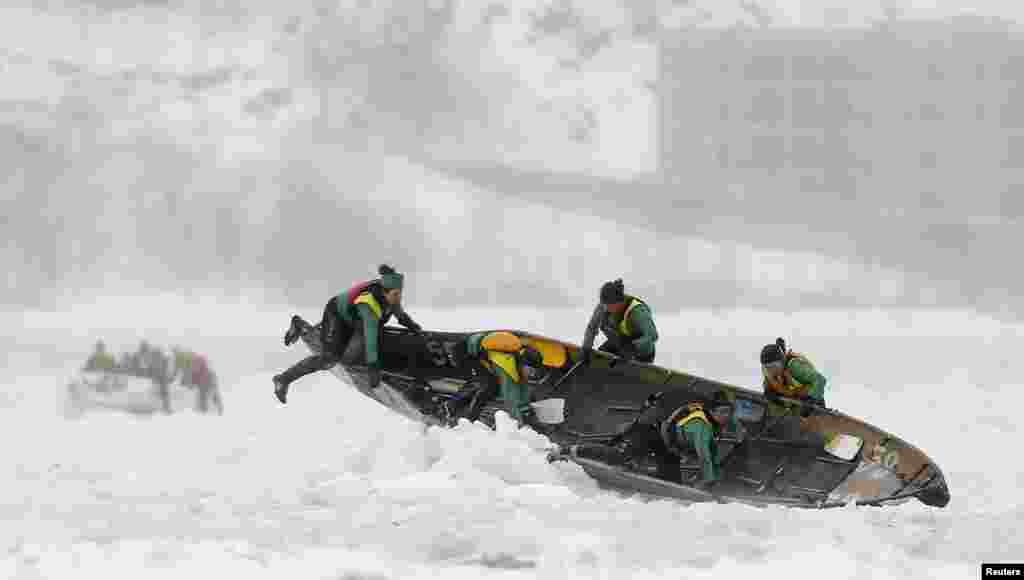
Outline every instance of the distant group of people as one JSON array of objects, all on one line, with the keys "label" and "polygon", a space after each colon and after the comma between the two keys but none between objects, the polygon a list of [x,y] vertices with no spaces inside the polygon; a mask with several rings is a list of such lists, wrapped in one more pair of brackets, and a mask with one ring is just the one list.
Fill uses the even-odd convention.
[{"label": "distant group of people", "polygon": [[170,355],[153,346],[145,340],[140,341],[137,351],[124,353],[118,361],[108,350],[104,341],[98,340],[93,351],[82,370],[122,373],[151,379],[157,387],[163,412],[171,414],[170,385],[179,380],[183,386],[198,389],[198,411],[206,413],[213,407],[219,413],[223,413],[223,403],[218,386],[216,374],[211,369],[206,357],[200,354],[177,347],[172,348]]}]

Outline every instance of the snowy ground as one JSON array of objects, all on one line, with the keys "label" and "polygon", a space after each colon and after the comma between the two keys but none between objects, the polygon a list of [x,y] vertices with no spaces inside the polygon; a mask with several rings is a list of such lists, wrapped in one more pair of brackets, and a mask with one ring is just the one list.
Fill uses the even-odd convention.
[{"label": "snowy ground", "polygon": [[[944,468],[954,500],[942,511],[914,503],[887,509],[865,508],[823,512],[641,501],[601,491],[578,468],[544,462],[544,439],[531,432],[492,432],[471,425],[454,430],[426,430],[358,395],[326,373],[297,382],[289,405],[281,407],[271,395],[270,375],[304,354],[301,347],[284,348],[279,339],[292,308],[209,300],[188,304],[172,297],[150,297],[71,307],[65,313],[3,313],[7,373],[0,397],[0,432],[6,444],[0,503],[0,578],[153,578],[242,574],[249,578],[738,578],[746,575],[827,578],[977,578],[979,562],[1024,560],[1019,489],[1024,483],[1024,469],[1006,448],[1020,437],[1015,416],[1020,389],[1022,329],[955,313],[841,313],[808,315],[756,312],[690,313],[660,317],[659,363],[748,385],[757,375],[758,348],[780,334],[816,359],[831,378],[830,404],[891,430],[926,450]],[[106,413],[72,421],[60,418],[57,393],[101,335],[116,349],[133,347],[142,336],[157,344],[181,343],[208,353],[225,386],[225,416],[188,415],[139,419]],[[426,328],[449,329],[513,326],[577,340],[586,312],[432,311],[410,305],[410,310]]]}]

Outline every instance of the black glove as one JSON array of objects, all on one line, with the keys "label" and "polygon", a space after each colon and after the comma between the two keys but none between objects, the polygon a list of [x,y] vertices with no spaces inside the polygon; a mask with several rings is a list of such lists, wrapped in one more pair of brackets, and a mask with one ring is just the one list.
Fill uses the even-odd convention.
[{"label": "black glove", "polygon": [[381,377],[381,372],[379,368],[375,367],[370,367],[368,370],[368,377],[371,389],[376,389],[380,385]]},{"label": "black glove", "polygon": [[619,349],[619,356],[627,361],[635,358],[636,354],[634,345],[630,342],[624,341],[621,345]]}]

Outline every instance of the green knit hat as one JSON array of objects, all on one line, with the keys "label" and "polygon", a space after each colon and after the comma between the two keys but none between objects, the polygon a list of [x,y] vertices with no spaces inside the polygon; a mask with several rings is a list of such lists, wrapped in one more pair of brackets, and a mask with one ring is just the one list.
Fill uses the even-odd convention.
[{"label": "green knit hat", "polygon": [[380,275],[381,285],[385,290],[400,289],[404,286],[404,276],[396,271],[391,267],[385,264],[381,264],[378,270]]}]

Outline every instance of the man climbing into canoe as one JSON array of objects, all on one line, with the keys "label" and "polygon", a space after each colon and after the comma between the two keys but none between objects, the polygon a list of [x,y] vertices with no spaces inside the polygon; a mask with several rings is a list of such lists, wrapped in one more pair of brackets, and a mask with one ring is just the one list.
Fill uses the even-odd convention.
[{"label": "man climbing into canoe", "polygon": [[532,424],[533,411],[529,404],[530,398],[529,388],[526,383],[528,368],[540,369],[543,365],[543,355],[511,332],[498,331],[478,333],[468,336],[456,352],[456,359],[473,361],[485,372],[476,385],[468,388],[455,399],[445,403],[445,409],[452,423],[462,416],[473,422],[477,419],[483,406],[498,394],[507,405],[513,418],[521,424]]},{"label": "man climbing into canoe", "polygon": [[[827,380],[814,366],[806,356],[787,349],[785,341],[778,337],[775,343],[764,346],[760,355],[762,370],[764,395],[772,401],[769,407],[770,414],[775,415],[786,414],[789,408],[785,403],[779,401],[779,397],[791,398],[825,407],[824,392]],[[804,418],[810,414],[812,407],[808,405],[803,405],[801,414]]]},{"label": "man climbing into canoe", "polygon": [[[338,363],[349,364],[366,363],[371,388],[377,389],[380,382],[380,341],[382,328],[394,315],[401,325],[417,333],[421,332],[421,328],[404,310],[401,305],[404,276],[386,264],[379,267],[379,278],[357,284],[343,293],[331,298],[325,306],[320,327],[321,353],[307,357],[284,372],[273,377],[275,395],[281,403],[285,404],[290,384],[299,378],[317,371],[329,369]],[[289,346],[297,341],[302,331],[303,320],[295,314],[284,338],[285,345]]]},{"label": "man climbing into canoe", "polygon": [[607,339],[598,349],[613,354],[628,360],[634,359],[640,362],[653,363],[655,356],[655,344],[658,339],[658,333],[654,323],[650,307],[640,299],[625,293],[623,281],[619,279],[603,284],[600,293],[600,303],[596,306],[585,332],[583,344],[583,360],[586,364],[591,360],[593,343],[599,329]]}]

